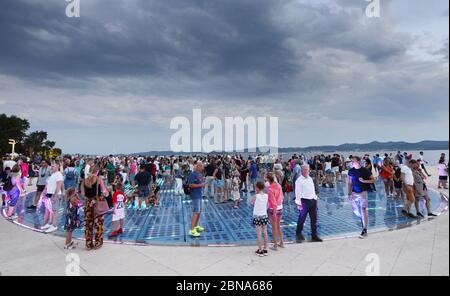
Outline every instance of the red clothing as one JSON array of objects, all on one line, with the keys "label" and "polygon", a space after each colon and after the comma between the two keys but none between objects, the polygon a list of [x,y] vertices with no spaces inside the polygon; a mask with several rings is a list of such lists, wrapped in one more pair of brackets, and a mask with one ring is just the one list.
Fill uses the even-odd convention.
[{"label": "red clothing", "polygon": [[124,203],[126,203],[126,198],[124,192],[120,191],[116,191],[113,196],[113,203],[115,207],[118,202],[119,201],[120,201]]},{"label": "red clothing", "polygon": [[22,176],[24,178],[28,177],[28,170],[29,168],[28,163],[23,162],[21,166]]},{"label": "red clothing", "polygon": [[276,210],[282,208],[284,196],[281,185],[278,183],[274,182],[269,186],[268,193],[268,208]]},{"label": "red clothing", "polygon": [[390,165],[386,166],[383,166],[382,169],[382,173],[381,171],[380,176],[386,179],[392,179],[394,174],[394,170],[392,166]]}]

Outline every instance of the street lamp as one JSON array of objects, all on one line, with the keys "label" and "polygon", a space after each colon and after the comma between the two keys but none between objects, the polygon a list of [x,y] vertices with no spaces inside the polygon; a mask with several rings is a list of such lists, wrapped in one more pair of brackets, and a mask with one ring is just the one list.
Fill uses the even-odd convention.
[{"label": "street lamp", "polygon": [[12,155],[16,154],[15,153],[15,149],[16,141],[13,139],[9,139],[9,144],[12,145]]}]

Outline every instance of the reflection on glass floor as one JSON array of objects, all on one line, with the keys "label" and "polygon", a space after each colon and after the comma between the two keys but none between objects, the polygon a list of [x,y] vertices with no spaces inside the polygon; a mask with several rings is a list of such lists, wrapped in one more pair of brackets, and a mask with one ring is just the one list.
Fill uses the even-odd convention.
[{"label": "reflection on glass floor", "polygon": [[[190,198],[177,196],[170,190],[164,190],[160,193],[161,205],[146,210],[126,209],[125,233],[117,238],[114,242],[136,244],[211,246],[220,245],[245,245],[254,244],[256,239],[256,233],[251,223],[252,207],[249,203],[250,196],[244,196],[240,209],[233,209],[233,203],[216,204],[210,199],[203,199],[203,212],[201,218],[201,224],[206,230],[200,238],[191,238],[188,234],[192,210]],[[321,188],[319,206],[319,235],[326,239],[357,235],[360,231],[361,221],[352,213],[352,208],[347,199],[347,187],[345,183],[338,183],[335,188]],[[404,217],[401,213],[403,201],[385,197],[383,185],[380,181],[377,185],[378,192],[369,194],[369,231],[403,228],[417,222],[417,220]],[[16,223],[20,225],[37,231],[42,225],[43,213],[38,214],[34,211],[27,210],[26,206],[30,203],[33,192],[19,202],[17,210],[19,217]],[[298,215],[298,211],[292,199],[292,197],[285,200],[285,208],[282,226],[287,241],[294,241]],[[438,214],[447,209],[448,200],[443,200],[439,193],[430,190],[432,208]],[[112,229],[111,214],[105,218],[105,232],[109,233]],[[84,227],[74,231],[74,237],[83,239],[84,235]],[[53,234],[64,236],[63,223],[64,218],[60,215],[61,222],[59,230]],[[305,224],[305,234],[310,235],[309,217]],[[64,209],[60,209],[61,215]]]}]

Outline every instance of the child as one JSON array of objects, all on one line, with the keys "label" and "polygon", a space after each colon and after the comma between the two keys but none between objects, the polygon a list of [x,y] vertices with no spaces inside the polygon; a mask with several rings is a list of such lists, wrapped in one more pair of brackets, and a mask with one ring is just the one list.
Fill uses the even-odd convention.
[{"label": "child", "polygon": [[448,189],[448,168],[446,164],[444,159],[441,159],[439,162],[438,168],[439,174],[439,178],[438,189]]},{"label": "child", "polygon": [[[253,216],[253,224],[256,228],[257,235],[258,241],[258,249],[255,253],[258,257],[268,256],[268,235],[267,226],[269,222],[267,213],[268,209],[268,195],[264,192],[265,188],[265,184],[262,182],[258,182],[256,185],[256,196],[253,198],[252,203],[254,205]],[[264,248],[262,248],[262,236],[264,236]]]},{"label": "child", "polygon": [[241,182],[240,178],[240,174],[238,170],[235,170],[233,174],[232,185],[232,198],[234,202],[234,209],[239,209],[240,205],[241,198],[240,193],[240,186]]},{"label": "child", "polygon": [[[123,187],[121,183],[117,184],[116,184],[115,188],[116,190],[113,196],[113,203],[114,207],[113,208],[114,210],[112,219],[113,223],[114,230],[109,236],[109,238],[114,238],[118,236],[119,234],[123,234],[124,233],[123,229],[124,227],[125,209],[124,211],[126,200],[126,199],[125,195],[123,191]],[[120,227],[117,231],[118,222],[120,223]]]},{"label": "child", "polygon": [[77,194],[75,188],[69,188],[66,192],[66,201],[67,203],[65,215],[65,220],[66,240],[64,249],[71,250],[76,248],[76,243],[72,239],[72,235],[74,230],[80,227],[81,221],[80,214],[82,203]]}]

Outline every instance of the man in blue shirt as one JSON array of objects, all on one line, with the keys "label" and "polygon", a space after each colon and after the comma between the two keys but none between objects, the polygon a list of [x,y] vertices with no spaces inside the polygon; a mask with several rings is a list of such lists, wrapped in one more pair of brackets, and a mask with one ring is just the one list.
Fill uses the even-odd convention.
[{"label": "man in blue shirt", "polygon": [[189,235],[193,237],[199,237],[204,230],[199,224],[200,217],[201,213],[202,203],[202,191],[206,184],[205,179],[203,175],[204,167],[202,163],[198,162],[195,167],[193,173],[189,177],[187,182],[191,190],[190,195],[192,201],[193,215]]}]

